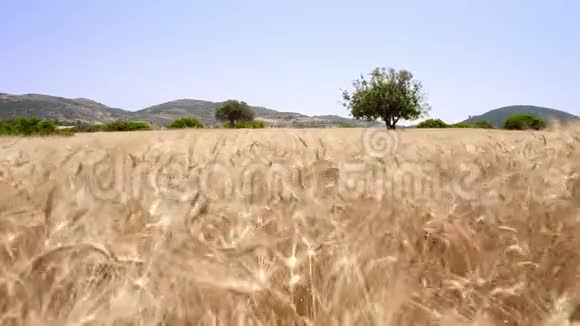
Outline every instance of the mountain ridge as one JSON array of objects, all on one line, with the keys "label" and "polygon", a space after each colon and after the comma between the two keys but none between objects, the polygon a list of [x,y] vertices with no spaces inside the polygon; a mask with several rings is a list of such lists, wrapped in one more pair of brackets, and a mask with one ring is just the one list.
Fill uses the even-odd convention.
[{"label": "mountain ridge", "polygon": [[[17,95],[0,92],[0,120],[14,118],[22,116],[35,116],[46,119],[52,119],[67,123],[74,123],[79,121],[85,123],[105,123],[117,120],[124,120],[145,121],[156,127],[163,127],[176,119],[184,117],[194,117],[209,126],[216,126],[221,123],[215,119],[215,109],[224,103],[193,99],[179,99],[166,102],[135,111],[131,111],[110,107],[100,102],[87,98],[68,98],[34,93]],[[351,119],[335,115],[320,115],[308,116],[301,113],[280,111],[260,106],[250,106],[256,113],[256,119],[261,120],[274,127],[328,127],[344,125],[350,125],[359,127],[382,126],[382,122],[369,122]],[[501,127],[506,119],[513,114],[535,114],[549,121],[557,120],[564,123],[580,119],[578,116],[567,112],[545,107],[530,105],[512,105],[491,110],[480,115],[472,116],[462,122],[471,123],[481,120],[487,120],[497,127]]]},{"label": "mountain ridge", "polygon": [[[19,95],[0,93],[0,119],[9,119],[21,116],[36,116],[41,118],[58,120],[62,122],[71,123],[79,121],[85,123],[105,123],[117,120],[136,120],[148,122],[156,127],[163,127],[176,119],[184,117],[194,117],[209,126],[215,126],[221,123],[215,119],[215,109],[224,103],[193,99],[179,99],[155,105],[136,111],[131,111],[110,107],[100,102],[87,98],[78,98],[72,99],[63,97],[40,94],[23,94]],[[256,112],[256,119],[265,121],[269,125],[276,127],[318,127],[335,126],[346,123],[362,127],[372,126],[377,124],[330,115],[322,116],[308,116],[300,113],[279,111],[260,106],[250,106]]]},{"label": "mountain ridge", "polygon": [[530,105],[512,105],[502,107],[488,111],[480,115],[472,116],[461,122],[470,124],[480,120],[486,120],[493,124],[496,127],[502,127],[504,122],[510,115],[519,114],[533,114],[543,118],[549,122],[554,120],[559,122],[564,123],[579,119],[579,117],[568,112],[540,106]]}]

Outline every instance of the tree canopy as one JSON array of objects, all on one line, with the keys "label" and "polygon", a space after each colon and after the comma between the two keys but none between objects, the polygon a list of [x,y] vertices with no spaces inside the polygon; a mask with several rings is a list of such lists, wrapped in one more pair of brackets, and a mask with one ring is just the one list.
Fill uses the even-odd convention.
[{"label": "tree canopy", "polygon": [[494,125],[490,122],[486,120],[479,120],[475,122],[474,121],[473,126],[476,128],[490,129],[494,129],[495,128]]},{"label": "tree canopy", "polygon": [[544,119],[538,116],[531,114],[514,114],[509,117],[504,123],[504,128],[514,130],[522,130],[531,129],[538,130],[546,128],[546,123]]},{"label": "tree canopy", "polygon": [[54,120],[47,120],[41,119],[37,117],[19,117],[19,118],[4,121],[0,120],[0,135],[23,135],[27,136],[32,135],[47,135],[55,133],[57,130],[57,126]]},{"label": "tree canopy", "polygon": [[428,119],[424,121],[423,121],[417,125],[417,128],[448,128],[449,126],[448,124],[443,121],[439,119]]},{"label": "tree canopy", "polygon": [[387,129],[395,129],[397,124],[401,119],[410,121],[418,119],[427,113],[429,109],[423,92],[421,83],[413,79],[413,75],[408,71],[383,68],[377,68],[369,74],[368,79],[363,76],[353,82],[354,92],[343,91],[343,104],[350,112],[353,118],[360,120],[374,121],[380,119],[384,121]]},{"label": "tree canopy", "polygon": [[246,102],[233,100],[228,100],[220,107],[216,109],[215,116],[217,120],[226,121],[233,126],[238,121],[252,121],[256,115]]},{"label": "tree canopy", "polygon": [[202,123],[197,120],[197,119],[189,117],[185,117],[183,118],[177,119],[167,126],[167,128],[172,129],[195,128],[202,128],[204,127]]}]

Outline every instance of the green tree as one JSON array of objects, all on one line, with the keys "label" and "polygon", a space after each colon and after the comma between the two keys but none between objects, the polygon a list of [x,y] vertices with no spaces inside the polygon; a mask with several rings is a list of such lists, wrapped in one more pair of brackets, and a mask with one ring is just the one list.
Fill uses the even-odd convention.
[{"label": "green tree", "polygon": [[356,119],[370,121],[374,121],[380,119],[384,121],[387,129],[395,129],[397,124],[401,119],[410,121],[415,120],[425,115],[429,110],[420,82],[415,80],[409,71],[383,68],[377,68],[369,74],[368,80],[362,75],[360,79],[353,82],[354,91],[350,93],[347,91],[343,91],[343,105],[349,110],[351,115]]},{"label": "green tree", "polygon": [[106,124],[101,128],[105,131],[130,131],[147,130],[151,130],[152,128],[151,127],[148,123],[144,122],[140,122],[124,121],[118,120],[120,121],[116,121]]},{"label": "green tree", "polygon": [[519,130],[533,129],[538,130],[546,128],[546,123],[544,119],[538,116],[531,114],[516,114],[512,115],[505,120],[504,125],[504,129]]},{"label": "green tree", "polygon": [[473,123],[473,125],[474,129],[475,128],[492,129],[494,129],[494,125],[488,121],[486,120],[480,120]]},{"label": "green tree", "polygon": [[266,124],[262,121],[257,120],[254,120],[250,121],[238,121],[233,125],[232,125],[228,122],[224,123],[224,128],[228,128],[247,129],[259,129],[266,128]]},{"label": "green tree", "polygon": [[251,121],[255,118],[255,114],[246,102],[233,100],[228,100],[220,107],[216,109],[215,116],[217,120],[223,121],[227,121],[229,124],[229,126],[235,126],[237,121]]},{"label": "green tree", "polygon": [[36,128],[36,132],[41,135],[46,135],[53,134],[57,130],[57,126],[55,122],[50,120],[42,120],[37,123]]},{"label": "green tree", "polygon": [[417,128],[448,128],[449,126],[448,124],[443,121],[439,119],[428,119],[422,122],[417,125]]},{"label": "green tree", "polygon": [[21,135],[26,136],[35,135],[39,135],[43,136],[55,134],[71,134],[71,131],[58,130],[56,122],[52,120],[44,120],[37,117],[20,117],[10,120],[0,121],[0,135]]},{"label": "green tree", "polygon": [[167,126],[167,128],[172,129],[193,128],[204,128],[203,124],[196,119],[188,117],[184,117],[184,118],[177,119]]},{"label": "green tree", "polygon": [[85,131],[88,132],[99,132],[104,131],[104,125],[102,124],[90,124],[86,127]]},{"label": "green tree", "polygon": [[456,123],[449,126],[451,128],[472,128],[472,125],[468,124],[469,123],[460,122],[458,123]]}]

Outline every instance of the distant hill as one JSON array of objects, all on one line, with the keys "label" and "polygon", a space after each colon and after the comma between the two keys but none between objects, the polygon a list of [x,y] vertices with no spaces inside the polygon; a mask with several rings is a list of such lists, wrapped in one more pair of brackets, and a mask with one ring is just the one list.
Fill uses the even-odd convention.
[{"label": "distant hill", "polygon": [[[216,125],[221,123],[215,119],[215,110],[224,103],[222,102],[213,102],[198,100],[186,99],[182,99],[157,105],[135,112],[138,117],[157,125],[164,125],[177,118],[188,116],[194,117],[207,125]],[[326,127],[337,126],[343,124],[349,124],[361,127],[365,127],[375,125],[372,122],[358,121],[333,115],[319,116],[309,116],[293,112],[283,112],[263,107],[251,106],[252,110],[256,113],[256,119],[264,121],[270,126],[285,127]]]},{"label": "distant hill", "polygon": [[[224,103],[222,102],[212,102],[200,100],[182,99],[157,105],[135,112],[136,115],[145,119],[154,119],[153,123],[164,125],[178,118],[188,116],[193,117],[208,125],[215,125],[220,123],[215,118],[215,110]],[[286,112],[282,112],[262,107],[257,107],[253,106],[252,109],[256,114],[257,119],[265,120],[274,124],[282,124],[286,125],[296,119],[311,118],[300,113]]]},{"label": "distant hill", "polygon": [[[9,119],[22,116],[34,116],[66,122],[104,123],[117,120],[145,121],[157,127],[163,127],[175,119],[183,117],[194,117],[206,125],[210,126],[220,124],[215,118],[215,109],[224,102],[212,102],[200,100],[184,99],[164,103],[133,112],[109,107],[104,104],[85,98],[73,99],[37,94],[13,95],[0,93],[0,119]],[[270,126],[287,127],[320,127],[337,126],[341,124],[349,124],[362,127],[376,125],[372,122],[359,121],[332,115],[311,117],[299,113],[278,111],[267,108],[255,106],[251,108],[256,112],[256,119],[264,121]]]},{"label": "distant hill", "polygon": [[163,126],[178,118],[189,116],[193,117],[205,124],[215,124],[214,113],[219,104],[206,101],[183,99],[152,106],[134,113],[139,118],[158,126]]},{"label": "distant hill", "polygon": [[131,115],[129,112],[119,109],[109,107],[97,102],[87,99],[70,99],[45,95],[36,94],[12,95],[0,93],[0,119],[9,119],[22,116],[37,116],[42,118],[51,119],[62,121],[102,122],[107,122],[122,119],[128,119]]},{"label": "distant hill", "polygon": [[514,114],[533,114],[542,117],[548,122],[554,120],[565,123],[574,120],[578,119],[578,117],[572,114],[566,112],[548,108],[528,105],[516,105],[514,106],[509,106],[496,109],[477,116],[473,116],[462,122],[469,123],[473,123],[480,120],[487,120],[497,127],[502,127],[505,120],[510,116]]}]

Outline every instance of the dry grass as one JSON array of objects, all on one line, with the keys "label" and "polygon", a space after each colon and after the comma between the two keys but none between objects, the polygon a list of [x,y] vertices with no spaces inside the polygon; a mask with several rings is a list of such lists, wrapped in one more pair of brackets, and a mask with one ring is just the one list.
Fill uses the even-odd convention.
[{"label": "dry grass", "polygon": [[431,325],[571,325],[579,315],[580,231],[579,126],[561,130],[538,133],[475,130],[399,131],[396,139],[389,133],[385,156],[373,155],[363,130],[209,130],[80,135],[70,138],[2,138],[0,146],[0,325]]}]

